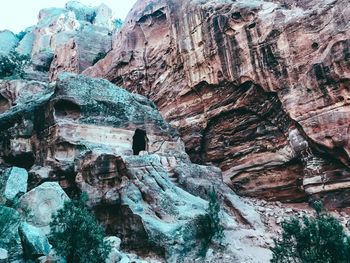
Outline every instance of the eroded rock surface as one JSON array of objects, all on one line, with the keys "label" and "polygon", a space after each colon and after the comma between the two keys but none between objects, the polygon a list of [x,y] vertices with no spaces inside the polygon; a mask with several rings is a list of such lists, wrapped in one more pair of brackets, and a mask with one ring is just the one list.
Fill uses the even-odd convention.
[{"label": "eroded rock surface", "polygon": [[39,12],[37,24],[27,28],[23,33],[23,38],[17,36],[10,31],[6,30],[0,32],[0,55],[6,55],[15,51],[21,55],[27,56],[31,63],[25,70],[25,79],[34,79],[42,81],[55,80],[58,73],[63,71],[70,72],[79,73],[95,63],[107,53],[112,48],[112,35],[117,29],[113,23],[114,19],[110,8],[102,3],[100,6],[94,7],[86,6],[76,1],[68,1],[64,8],[48,8],[44,9]]},{"label": "eroded rock surface", "polygon": [[2,177],[6,179],[6,183],[4,193],[4,197],[5,197],[7,201],[13,201],[21,195],[27,192],[27,188],[28,174],[26,170],[22,168],[14,167],[13,167],[4,171]]},{"label": "eroded rock surface", "polygon": [[296,201],[304,200],[309,195],[324,196],[327,204],[336,207],[349,205],[349,175],[350,159],[349,122],[350,30],[350,8],[347,0],[331,1],[214,1],[175,0],[167,1],[139,0],[130,12],[120,33],[116,35],[112,51],[102,60],[84,72],[86,75],[103,77],[134,92],[140,93],[155,101],[166,120],[179,129],[192,161],[203,164],[210,163],[219,166],[223,171],[224,181],[242,195],[261,197],[271,200]]},{"label": "eroded rock surface", "polygon": [[[46,230],[52,220],[52,216],[60,209],[63,208],[64,202],[70,200],[66,194],[62,189],[58,183],[54,182],[45,182],[38,186],[33,189],[22,196],[19,201],[19,209],[23,212],[25,217],[29,223],[33,225],[33,227],[40,227]],[[24,229],[28,228],[25,225]],[[25,230],[22,231],[26,232]]]},{"label": "eroded rock surface", "polygon": [[2,56],[7,55],[11,52],[15,50],[16,46],[17,46],[19,41],[14,33],[8,30],[2,30],[4,31],[0,31],[0,55]]},{"label": "eroded rock surface", "polygon": [[[52,214],[57,211],[69,197],[74,198],[82,192],[86,192],[89,197],[89,205],[95,212],[98,219],[105,227],[108,235],[115,235],[121,238],[121,247],[140,253],[154,253],[161,261],[174,262],[183,262],[198,258],[205,244],[206,220],[208,203],[206,199],[213,186],[220,194],[220,201],[223,207],[220,217],[226,229],[236,234],[237,241],[233,244],[230,239],[225,241],[229,248],[227,254],[230,259],[238,258],[247,262],[254,262],[255,255],[250,255],[250,251],[253,247],[264,255],[264,260],[268,262],[270,253],[261,237],[265,235],[265,228],[253,207],[243,201],[228,187],[223,183],[221,172],[219,168],[193,165],[185,151],[185,147],[178,132],[163,119],[153,103],[141,95],[133,94],[112,84],[106,80],[66,73],[60,74],[55,84],[27,81],[3,81],[2,84],[7,103],[0,115],[0,164],[5,167],[17,165],[28,170],[28,191],[19,200],[19,209],[27,222],[47,233]],[[126,260],[139,258],[122,252],[114,256]],[[258,235],[257,241],[251,242],[247,236]]]}]

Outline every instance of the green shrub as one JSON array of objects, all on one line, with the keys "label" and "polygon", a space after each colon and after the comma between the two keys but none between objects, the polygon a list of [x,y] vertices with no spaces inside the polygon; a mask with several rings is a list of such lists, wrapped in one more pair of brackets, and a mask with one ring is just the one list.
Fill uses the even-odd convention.
[{"label": "green shrub", "polygon": [[222,246],[222,241],[224,237],[223,227],[220,223],[219,212],[220,214],[220,204],[217,195],[214,188],[208,193],[209,204],[207,210],[207,215],[203,219],[200,224],[203,230],[203,234],[202,232],[200,237],[203,241],[199,250],[199,256],[205,257],[207,251],[210,244]]},{"label": "green shrub", "polygon": [[7,78],[23,78],[24,74],[24,68],[30,63],[30,59],[29,56],[21,55],[14,51],[9,54],[10,55],[4,56],[0,56],[0,79]]},{"label": "green shrub", "polygon": [[209,222],[210,240],[213,241],[213,240],[218,242],[221,243],[223,238],[224,238],[224,234],[222,225],[220,223],[219,213],[220,211],[220,204],[218,200],[218,197],[214,189],[214,187],[211,192],[209,194],[209,204],[207,212],[208,212]]},{"label": "green shrub", "polygon": [[296,218],[292,218],[282,223],[282,236],[278,239],[274,241],[276,245],[272,249],[273,257],[271,261],[273,263],[311,263],[343,263],[350,262],[349,255],[349,238],[345,233],[343,227],[337,219],[330,215],[322,211],[322,207],[319,202],[312,204],[317,213],[315,217],[304,216],[303,219]]},{"label": "green shrub", "polygon": [[6,249],[11,253],[15,251],[19,242],[17,242],[19,237],[17,231],[20,220],[19,214],[14,209],[4,206],[0,205],[0,248],[4,248]]},{"label": "green shrub", "polygon": [[17,40],[18,38],[18,41],[21,41],[24,37],[26,34],[26,32],[24,31],[20,31],[17,35],[16,33]]},{"label": "green shrub", "polygon": [[120,30],[123,24],[123,21],[121,19],[117,18],[113,21],[113,23],[114,25],[117,30]]},{"label": "green shrub", "polygon": [[99,52],[96,56],[93,61],[93,66],[95,64],[100,60],[104,58],[107,54],[106,52]]},{"label": "green shrub", "polygon": [[99,263],[104,262],[108,255],[111,248],[110,244],[104,241],[104,230],[98,223],[93,215],[88,210],[85,206],[87,199],[84,193],[79,200],[71,201],[65,203],[63,208],[61,209],[54,215],[52,223],[50,224],[51,232],[50,241],[57,253],[65,258],[68,263]]}]

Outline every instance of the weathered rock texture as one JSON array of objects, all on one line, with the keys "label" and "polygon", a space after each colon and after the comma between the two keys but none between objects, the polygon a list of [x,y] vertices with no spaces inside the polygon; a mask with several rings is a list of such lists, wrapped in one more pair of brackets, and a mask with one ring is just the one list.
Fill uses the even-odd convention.
[{"label": "weathered rock texture", "polygon": [[97,7],[88,7],[76,1],[69,1],[64,8],[49,8],[41,10],[38,16],[38,23],[35,25],[26,29],[23,39],[18,39],[11,31],[0,31],[0,55],[7,55],[12,51],[16,51],[21,55],[25,55],[30,58],[32,65],[25,70],[27,79],[33,79],[45,81],[49,79],[55,80],[59,72],[64,71],[79,73],[88,67],[93,65],[96,61],[105,55],[112,48],[112,33],[116,30],[113,20],[112,12],[110,8],[103,4]]},{"label": "weathered rock texture", "polygon": [[325,1],[239,1],[151,0],[143,1],[139,0],[130,12],[121,31],[116,35],[112,51],[102,61],[84,71],[86,75],[103,77],[134,92],[142,94],[153,100],[167,120],[178,128],[192,160],[199,163],[212,163],[223,169],[225,181],[240,194],[261,197],[273,200],[298,201],[311,194],[323,195],[333,206],[344,206],[349,204],[350,130],[349,122],[350,50],[350,7],[347,0]]},{"label": "weathered rock texture", "polygon": [[0,31],[0,55],[5,56],[3,55],[8,55],[11,51],[15,51],[14,50],[18,44],[19,41],[18,40],[14,33],[8,30],[2,30],[4,31]]},{"label": "weathered rock texture", "polygon": [[[32,225],[48,233],[51,217],[68,199],[67,195],[73,198],[81,192],[86,192],[89,197],[89,204],[105,227],[108,235],[116,235],[122,239],[121,247],[144,253],[152,252],[169,262],[181,262],[197,258],[206,241],[207,197],[213,186],[219,194],[223,209],[220,215],[226,230],[237,234],[237,240],[233,243],[229,240],[225,241],[230,248],[227,253],[230,258],[239,259],[243,262],[253,262],[257,256],[249,251],[258,251],[263,257],[263,261],[268,262],[270,254],[262,236],[266,236],[264,227],[259,216],[250,205],[241,200],[234,192],[223,183],[221,170],[215,167],[199,166],[191,163],[178,132],[161,117],[153,102],[138,94],[132,94],[102,79],[93,79],[85,76],[66,73],[60,75],[55,83],[49,84],[32,81],[0,81],[0,91],[3,96],[4,105],[0,114],[0,171],[7,167],[18,166],[28,170],[28,192],[20,197],[18,208],[25,220]],[[41,255],[27,251],[30,257],[37,257]],[[257,236],[253,243],[250,236]]]}]

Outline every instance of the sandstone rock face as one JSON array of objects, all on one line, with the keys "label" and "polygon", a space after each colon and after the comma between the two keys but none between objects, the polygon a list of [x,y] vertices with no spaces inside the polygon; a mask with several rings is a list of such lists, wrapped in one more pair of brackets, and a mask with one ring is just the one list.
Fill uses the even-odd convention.
[{"label": "sandstone rock face", "polygon": [[[254,249],[265,256],[263,262],[268,262],[270,253],[260,236],[265,236],[265,230],[259,217],[252,207],[244,202],[229,188],[223,182],[220,168],[193,165],[185,151],[185,147],[177,131],[164,121],[153,102],[140,95],[130,93],[102,79],[94,79],[79,75],[65,73],[60,75],[55,83],[46,85],[40,82],[20,81],[15,82],[7,81],[3,82],[8,94],[16,94],[8,97],[7,103],[0,115],[0,165],[23,167],[29,171],[28,186],[30,190],[19,199],[19,208],[28,223],[47,232],[52,213],[58,210],[68,198],[61,188],[72,198],[84,191],[89,195],[89,206],[94,210],[97,217],[105,227],[108,235],[117,235],[121,240],[121,246],[143,254],[153,252],[163,261],[180,262],[197,258],[205,239],[205,221],[208,203],[205,199],[212,185],[221,193],[220,198],[223,208],[220,218],[228,232],[236,234],[237,241],[226,240],[228,247],[227,256],[232,259],[237,257],[244,262],[253,262],[256,256],[248,252]],[[135,256],[116,251],[113,257],[122,260],[137,260]],[[248,237],[253,235],[258,236],[253,243]],[[21,91],[11,93],[14,89]],[[20,95],[29,94],[25,98]]]},{"label": "sandstone rock face", "polygon": [[130,12],[120,33],[116,35],[112,51],[94,66],[84,71],[86,75],[103,77],[134,92],[145,95],[154,101],[166,119],[179,130],[192,161],[203,164],[210,163],[219,166],[223,171],[223,180],[240,194],[261,197],[271,200],[296,201],[304,200],[308,195],[321,195],[331,206],[346,206],[349,202],[349,171],[350,163],[349,118],[350,30],[350,8],[346,0],[334,1],[233,1],[214,1],[175,0],[167,1],[139,0]]}]

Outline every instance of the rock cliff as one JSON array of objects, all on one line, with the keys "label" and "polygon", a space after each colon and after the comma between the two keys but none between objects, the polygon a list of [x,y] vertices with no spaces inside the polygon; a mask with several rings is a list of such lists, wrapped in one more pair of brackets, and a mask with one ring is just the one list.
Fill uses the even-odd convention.
[{"label": "rock cliff", "polygon": [[[16,54],[31,59],[20,74],[0,79],[0,215],[10,215],[5,223],[9,233],[0,243],[0,260],[22,262],[25,258],[47,263],[58,259],[48,240],[52,217],[66,202],[85,192],[89,196],[88,206],[105,229],[113,249],[106,262],[234,262],[269,262],[273,237],[280,232],[279,225],[287,217],[295,215],[301,218],[312,213],[306,203],[309,198],[320,197],[329,208],[346,208],[331,212],[344,224],[348,224],[350,199],[350,95],[350,7],[347,0],[251,0],[138,0],[119,32],[114,23],[111,10],[107,6],[89,7],[72,0],[62,8],[51,8],[40,11],[38,24],[26,30],[23,38],[8,31],[0,31],[0,57],[14,58]],[[208,193],[216,191],[221,208],[218,216],[224,229],[224,249],[207,248]]]},{"label": "rock cliff", "polygon": [[[208,192],[214,188],[219,194],[219,199],[223,207],[221,217],[227,232],[240,236],[233,244],[229,238],[225,241],[230,249],[225,253],[229,260],[238,259],[253,263],[256,256],[252,250],[262,255],[266,262],[270,256],[267,240],[271,241],[260,218],[252,204],[241,199],[223,183],[221,170],[215,167],[192,164],[177,131],[162,119],[153,102],[140,95],[130,93],[102,79],[95,79],[69,73],[61,73],[55,83],[48,84],[36,81],[18,80],[0,80],[0,88],[3,101],[0,112],[0,200],[2,204],[11,205],[18,199],[17,209],[26,223],[21,225],[20,236],[23,244],[23,252],[26,259],[49,255],[44,234],[49,234],[51,217],[70,198],[75,198],[81,191],[89,195],[89,205],[105,228],[108,235],[116,235],[121,238],[121,247],[140,253],[153,253],[167,262],[182,262],[197,258],[205,243]],[[223,256],[216,253],[214,259]],[[249,239],[255,235],[254,242]],[[35,240],[29,240],[34,234]]]},{"label": "rock cliff", "polygon": [[273,1],[239,1],[151,0],[143,1],[139,0],[130,12],[120,32],[114,36],[113,48],[104,59],[84,71],[86,75],[103,77],[134,92],[143,94],[155,102],[165,119],[178,129],[192,161],[202,164],[214,164],[223,170],[224,181],[239,194],[272,200],[293,201],[305,200],[310,195],[323,196],[329,206],[340,207],[349,205],[350,129],[349,122],[350,26],[350,8],[346,0],[300,1],[277,0]]}]

